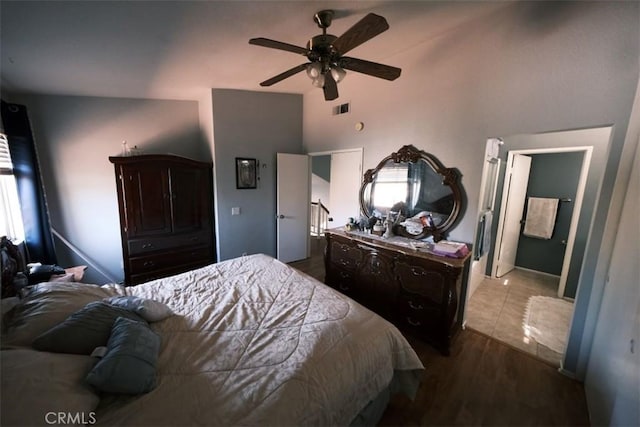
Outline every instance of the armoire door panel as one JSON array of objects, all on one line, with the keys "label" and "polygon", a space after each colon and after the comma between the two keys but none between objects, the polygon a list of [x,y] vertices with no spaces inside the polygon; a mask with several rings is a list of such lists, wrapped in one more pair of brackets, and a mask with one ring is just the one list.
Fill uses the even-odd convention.
[{"label": "armoire door panel", "polygon": [[128,218],[128,236],[137,237],[171,232],[171,208],[168,191],[168,175],[166,170],[153,167],[138,167],[134,169],[125,167],[124,171],[125,189],[125,196],[128,208],[127,212]]},{"label": "armoire door panel", "polygon": [[206,173],[201,170],[197,170],[180,167],[174,167],[169,170],[170,176],[171,200],[173,219],[172,223],[174,232],[187,232],[196,231],[202,228],[207,223],[203,220],[207,215],[205,212],[207,205],[203,201],[207,193],[211,191],[206,179]]}]

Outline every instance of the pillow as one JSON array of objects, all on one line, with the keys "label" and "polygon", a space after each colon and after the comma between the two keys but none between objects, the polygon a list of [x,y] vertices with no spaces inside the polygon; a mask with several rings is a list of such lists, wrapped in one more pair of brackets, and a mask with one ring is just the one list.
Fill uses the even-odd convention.
[{"label": "pillow", "polygon": [[145,321],[136,314],[124,309],[112,306],[102,301],[97,301],[88,304],[82,309],[74,313],[61,323],[37,337],[33,342],[33,347],[38,350],[61,353],[84,354],[89,355],[97,347],[107,345],[113,324],[118,317],[124,317],[143,322]]},{"label": "pillow", "polygon": [[160,336],[149,328],[147,324],[120,317],[115,322],[108,342],[106,354],[89,373],[86,378],[87,382],[103,392],[129,394],[139,394],[151,391],[155,386],[156,367],[160,345]]},{"label": "pillow", "polygon": [[57,275],[66,274],[65,270],[61,267],[57,265],[45,265],[39,264],[31,267],[28,274],[29,285],[36,284],[42,282],[48,281],[52,275]]},{"label": "pillow", "polygon": [[0,354],[2,406],[0,404],[0,416],[3,425],[45,425],[55,423],[55,417],[49,413],[57,414],[59,412],[77,414],[90,424],[93,416],[95,421],[94,411],[99,402],[99,397],[90,386],[85,383],[84,379],[95,363],[95,359],[88,356],[69,355],[41,352],[30,349],[16,349],[14,350],[2,350]]},{"label": "pillow", "polygon": [[150,299],[134,296],[116,296],[114,297],[106,298],[105,301],[114,306],[123,308],[133,312],[139,315],[149,322],[155,322],[166,319],[174,314],[170,308],[164,303]]},{"label": "pillow", "polygon": [[86,306],[90,302],[102,300],[106,297],[120,294],[118,289],[79,283],[53,283],[45,282],[24,289],[21,301],[4,320],[6,321],[6,333],[2,338],[2,345],[31,346],[34,339],[41,334],[62,322],[70,315]]}]

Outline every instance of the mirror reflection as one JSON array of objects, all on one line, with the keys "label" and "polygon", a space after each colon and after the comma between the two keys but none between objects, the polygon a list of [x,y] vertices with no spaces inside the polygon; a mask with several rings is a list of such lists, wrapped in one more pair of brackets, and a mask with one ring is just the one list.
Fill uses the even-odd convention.
[{"label": "mirror reflection", "polygon": [[422,161],[415,163],[396,163],[391,159],[386,161],[382,168],[378,171],[374,180],[365,187],[364,202],[370,216],[386,217],[389,212],[401,212],[405,218],[412,217],[420,213],[430,214],[433,221],[433,226],[438,226],[444,223],[453,211],[454,201],[452,188],[442,184],[443,178],[434,171],[426,162]]},{"label": "mirror reflection", "polygon": [[461,192],[457,180],[457,173],[452,169],[445,168],[432,156],[411,146],[404,146],[397,152],[382,160],[376,169],[367,171],[361,191],[361,205],[365,216],[390,219],[394,221],[398,234],[416,238],[422,238],[432,234],[437,238],[442,238],[444,233],[455,221],[460,210]]}]

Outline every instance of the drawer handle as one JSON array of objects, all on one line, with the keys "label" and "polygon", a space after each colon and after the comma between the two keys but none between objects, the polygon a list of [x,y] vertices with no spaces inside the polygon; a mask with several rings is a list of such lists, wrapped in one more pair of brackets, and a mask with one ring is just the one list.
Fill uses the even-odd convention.
[{"label": "drawer handle", "polygon": [[418,310],[423,310],[424,308],[422,304],[416,304],[412,301],[409,301],[408,304],[411,309]]},{"label": "drawer handle", "polygon": [[196,237],[192,237],[191,240],[193,242],[199,241],[199,237],[195,236]]},{"label": "drawer handle", "polygon": [[142,249],[153,248],[153,244],[149,243],[144,244],[142,245]]},{"label": "drawer handle", "polygon": [[341,270],[340,275],[344,280],[344,278],[348,278],[350,275],[347,273],[342,271]]},{"label": "drawer handle", "polygon": [[154,262],[152,261],[147,261],[143,263],[144,268],[145,267],[152,266],[154,265]]},{"label": "drawer handle", "polygon": [[417,269],[414,267],[411,268],[412,273],[416,276],[420,276],[424,274],[423,273],[422,271]]},{"label": "drawer handle", "polygon": [[351,288],[347,285],[343,284],[339,284],[338,286],[340,290],[345,291],[349,290]]},{"label": "drawer handle", "polygon": [[421,324],[421,322],[419,321],[414,321],[409,317],[406,318],[406,319],[408,323],[412,326],[420,326]]}]

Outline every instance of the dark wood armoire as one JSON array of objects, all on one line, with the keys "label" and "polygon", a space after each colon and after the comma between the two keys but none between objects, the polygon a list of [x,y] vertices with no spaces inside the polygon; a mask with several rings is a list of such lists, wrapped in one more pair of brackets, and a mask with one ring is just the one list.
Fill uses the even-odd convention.
[{"label": "dark wood armoire", "polygon": [[198,268],[216,261],[213,211],[212,164],[172,155],[151,154],[125,157],[108,157],[114,165],[119,207],[125,284],[132,285]]}]

